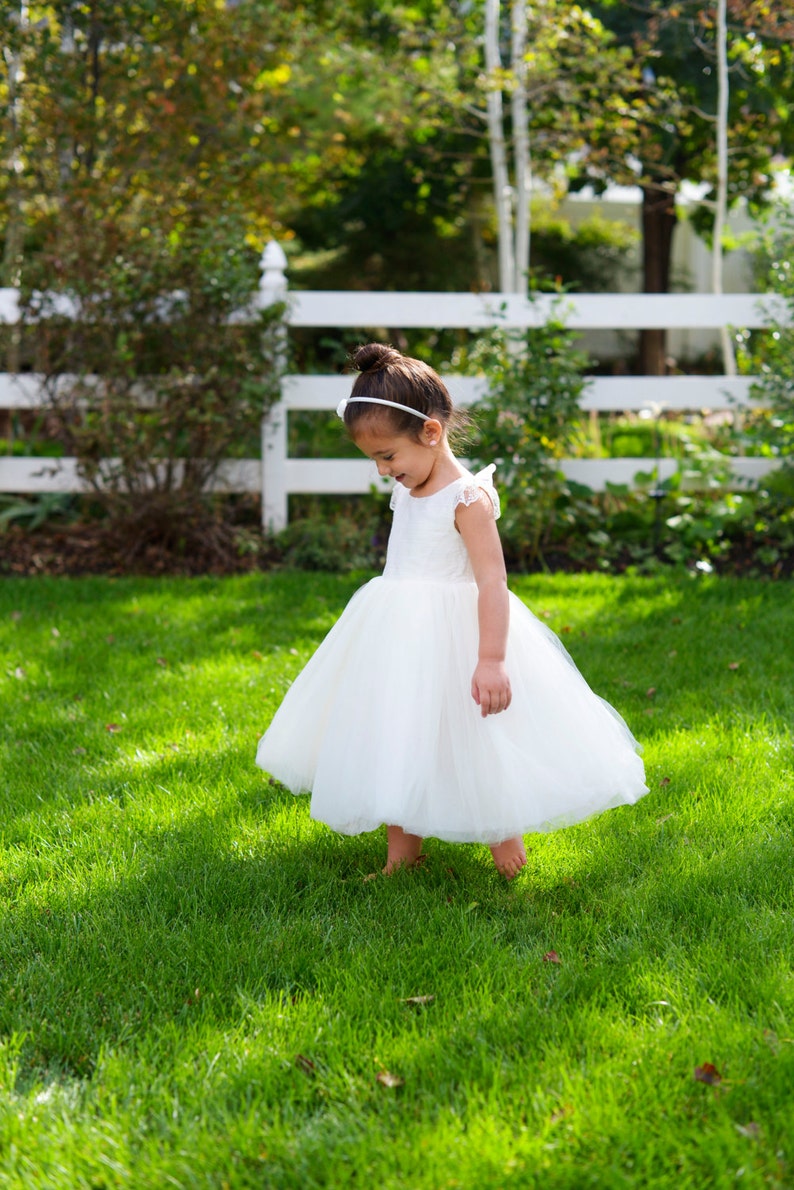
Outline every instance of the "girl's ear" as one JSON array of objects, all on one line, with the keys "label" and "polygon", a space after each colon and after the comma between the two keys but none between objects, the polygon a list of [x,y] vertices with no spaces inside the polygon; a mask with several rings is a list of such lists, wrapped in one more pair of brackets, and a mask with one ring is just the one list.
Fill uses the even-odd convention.
[{"label": "girl's ear", "polygon": [[434,446],[438,444],[443,434],[443,427],[441,423],[438,419],[432,418],[423,423],[423,440],[426,445],[430,446]]}]

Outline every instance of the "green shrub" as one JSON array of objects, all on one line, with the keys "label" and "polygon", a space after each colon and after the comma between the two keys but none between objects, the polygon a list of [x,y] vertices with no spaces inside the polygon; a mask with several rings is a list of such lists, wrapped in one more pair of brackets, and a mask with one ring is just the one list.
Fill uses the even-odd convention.
[{"label": "green shrub", "polygon": [[747,433],[761,444],[763,453],[780,460],[789,470],[794,468],[794,205],[780,205],[776,229],[767,236],[764,252],[768,261],[766,288],[783,299],[788,311],[788,321],[783,320],[772,328],[770,332],[755,340],[752,363],[761,378],[751,391],[751,396],[765,407],[761,412],[755,410],[748,419]]},{"label": "green shrub", "polygon": [[370,497],[363,501],[355,499],[341,502],[334,499],[295,500],[298,514],[276,538],[274,543],[284,563],[299,569],[334,572],[377,569],[383,565],[389,530],[388,495],[374,489]]},{"label": "green shrub", "polygon": [[139,229],[139,235],[111,219],[104,224],[84,220],[77,202],[60,211],[58,227],[27,269],[22,303],[26,325],[36,327],[46,359],[45,382],[50,404],[50,419],[65,450],[77,458],[79,474],[125,538],[168,545],[178,538],[188,551],[214,516],[209,490],[224,458],[239,452],[242,443],[257,451],[261,413],[277,397],[280,307],[258,312],[252,307],[259,280],[258,256],[246,246],[243,222],[229,213],[186,220],[178,234],[153,226]]},{"label": "green shrub", "polygon": [[544,549],[551,537],[559,503],[569,489],[567,481],[554,462],[570,454],[581,432],[580,399],[585,386],[584,369],[586,357],[575,348],[575,336],[566,328],[561,314],[562,298],[547,324],[524,331],[495,330],[481,335],[470,349],[461,350],[453,362],[455,370],[486,375],[489,386],[489,394],[472,407],[473,427],[469,455],[475,467],[497,463],[499,489],[504,495],[501,531],[506,551],[522,569],[542,562]]}]

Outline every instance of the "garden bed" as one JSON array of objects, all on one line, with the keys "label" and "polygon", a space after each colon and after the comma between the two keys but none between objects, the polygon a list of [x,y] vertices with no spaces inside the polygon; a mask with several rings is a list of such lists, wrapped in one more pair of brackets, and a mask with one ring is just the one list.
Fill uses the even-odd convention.
[{"label": "garden bed", "polygon": [[[212,541],[190,552],[161,543],[153,543],[133,549],[99,521],[57,526],[43,526],[33,531],[14,525],[0,536],[0,577],[42,575],[161,575],[182,576],[242,574],[291,563],[285,544],[266,538],[253,529],[230,529],[226,535],[216,533]],[[762,535],[746,531],[732,540],[728,550],[711,560],[700,560],[699,569],[727,575],[782,579],[794,576],[794,550],[779,550]],[[530,567],[530,572],[590,573],[606,570],[618,574],[637,569],[647,572],[672,564],[649,551],[638,566],[636,551],[625,550],[609,557],[607,566],[597,546],[583,552],[580,541],[572,547],[553,547],[545,553],[543,563]],[[333,529],[329,528],[327,554],[333,550]],[[339,569],[348,569],[343,563],[349,552],[341,552]],[[330,565],[303,567],[307,569],[331,569]],[[378,559],[373,556],[371,569],[379,569]],[[697,558],[688,565],[698,567]]]}]

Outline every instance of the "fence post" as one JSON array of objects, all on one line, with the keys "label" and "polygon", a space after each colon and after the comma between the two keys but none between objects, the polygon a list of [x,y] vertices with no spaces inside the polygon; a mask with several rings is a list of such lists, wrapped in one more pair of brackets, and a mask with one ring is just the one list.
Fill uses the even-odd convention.
[{"label": "fence post", "polygon": [[[286,461],[288,449],[287,420],[287,408],[283,398],[264,412],[261,424],[261,489],[262,523],[266,532],[277,532],[286,527],[288,516],[288,499],[286,487]],[[274,239],[266,244],[261,260],[260,305],[265,306],[287,300],[288,288],[286,275],[287,261],[284,251]],[[277,338],[273,364],[280,378],[279,384],[283,395],[283,379],[287,364],[287,322],[284,318],[276,332]]]}]

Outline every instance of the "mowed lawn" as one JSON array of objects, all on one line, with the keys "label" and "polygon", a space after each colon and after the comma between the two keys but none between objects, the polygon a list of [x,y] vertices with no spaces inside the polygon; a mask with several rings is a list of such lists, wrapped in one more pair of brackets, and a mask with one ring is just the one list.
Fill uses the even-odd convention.
[{"label": "mowed lawn", "polygon": [[[794,877],[793,850],[794,591],[793,585],[664,574],[650,578],[573,576],[516,578],[512,587],[563,639],[593,687],[620,710],[644,745],[650,796],[567,831],[529,838],[529,868],[510,886],[495,874],[486,848],[429,841],[424,869],[366,880],[384,861],[382,833],[343,839],[310,820],[307,798],[293,798],[253,766],[255,745],[287,686],[339,614],[361,577],[274,573],[219,580],[0,579],[0,1185],[16,1188],[194,1187],[563,1188],[794,1186]],[[372,683],[389,682],[373,657]]]}]

